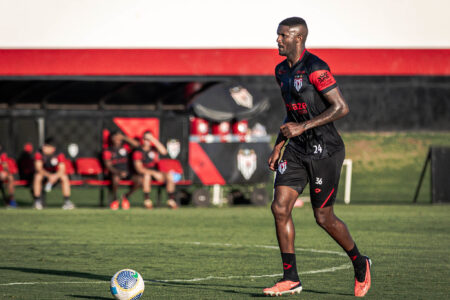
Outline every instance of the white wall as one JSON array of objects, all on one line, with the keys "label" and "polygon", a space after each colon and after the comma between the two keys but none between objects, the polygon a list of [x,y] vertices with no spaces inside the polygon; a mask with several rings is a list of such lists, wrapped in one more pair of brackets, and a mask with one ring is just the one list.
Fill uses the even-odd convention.
[{"label": "white wall", "polygon": [[279,22],[286,17],[295,16],[304,17],[308,23],[310,30],[307,46],[313,48],[450,48],[450,0],[444,0],[308,0],[220,0],[158,0],[0,0],[0,48],[275,48],[276,29]]}]

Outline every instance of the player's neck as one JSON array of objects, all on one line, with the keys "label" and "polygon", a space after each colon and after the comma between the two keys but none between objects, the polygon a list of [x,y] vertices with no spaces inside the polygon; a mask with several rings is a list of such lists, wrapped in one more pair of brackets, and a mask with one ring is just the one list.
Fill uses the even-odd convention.
[{"label": "player's neck", "polygon": [[290,67],[294,66],[302,57],[303,56],[305,51],[305,47],[303,46],[300,47],[300,48],[291,54],[289,55],[287,55],[287,59],[289,66]]}]

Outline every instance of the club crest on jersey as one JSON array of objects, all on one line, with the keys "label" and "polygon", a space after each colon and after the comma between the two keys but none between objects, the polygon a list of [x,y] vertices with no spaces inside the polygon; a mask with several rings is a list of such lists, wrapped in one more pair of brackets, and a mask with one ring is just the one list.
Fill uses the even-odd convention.
[{"label": "club crest on jersey", "polygon": [[238,151],[237,157],[238,169],[246,180],[249,180],[254,173],[257,167],[257,157],[256,152],[252,149],[242,149]]},{"label": "club crest on jersey", "polygon": [[278,171],[281,175],[282,174],[286,171],[287,167],[287,161],[281,161],[278,166]]},{"label": "club crest on jersey", "polygon": [[301,75],[296,75],[294,78],[294,86],[298,93],[298,90],[299,92],[302,86],[302,82],[303,80]]},{"label": "club crest on jersey", "polygon": [[54,166],[58,165],[58,158],[54,157],[52,159],[51,157],[50,163],[53,167]]},{"label": "club crest on jersey", "polygon": [[167,141],[167,150],[170,157],[170,158],[175,159],[179,155],[181,147],[180,141],[176,139],[169,139],[171,140]]},{"label": "club crest on jersey", "polygon": [[122,156],[126,156],[127,154],[127,150],[124,148],[119,148],[121,149],[117,152]]}]

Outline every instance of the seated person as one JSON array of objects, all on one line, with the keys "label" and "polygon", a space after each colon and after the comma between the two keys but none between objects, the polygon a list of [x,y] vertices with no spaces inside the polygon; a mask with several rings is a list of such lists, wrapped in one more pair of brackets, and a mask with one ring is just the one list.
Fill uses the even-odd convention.
[{"label": "seated person", "polygon": [[8,162],[8,158],[7,154],[3,150],[1,144],[0,147],[0,184],[6,184],[7,186],[7,192],[8,190],[6,205],[10,208],[16,208],[17,204],[14,198],[15,187],[13,174],[10,172]]},{"label": "seated person", "polygon": [[170,208],[175,209],[178,207],[174,197],[175,193],[175,183],[171,173],[164,173],[155,169],[156,165],[156,159],[158,152],[163,155],[167,155],[167,150],[161,142],[153,136],[153,135],[149,130],[143,133],[142,146],[134,151],[132,156],[133,160],[133,169],[134,173],[132,179],[134,184],[130,190],[125,196],[129,197],[138,187],[142,186],[144,197],[144,206],[148,209],[153,209],[153,204],[150,198],[151,184],[152,177],[153,178],[158,181],[166,183],[166,190],[169,198],[167,204]]},{"label": "seated person", "polygon": [[69,178],[65,171],[65,158],[64,154],[58,151],[55,146],[53,138],[47,138],[44,143],[40,151],[36,152],[34,156],[34,165],[35,170],[32,187],[34,199],[34,208],[39,210],[43,209],[43,204],[41,196],[42,192],[42,186],[45,180],[45,191],[50,192],[53,186],[59,181],[61,182],[62,192],[64,198],[63,209],[73,209],[75,208],[74,204],[70,201],[71,189]]},{"label": "seated person", "polygon": [[[117,131],[118,132],[112,132],[109,137],[110,147],[103,151],[103,155],[102,155],[105,167],[111,180],[111,185],[110,187],[112,199],[110,199],[110,208],[116,211],[119,207],[119,201],[117,191],[120,181],[129,177],[130,174],[129,169],[129,162],[128,158],[130,149],[125,142],[134,147],[139,146],[139,143],[135,140],[128,137]],[[121,200],[122,209],[126,210],[130,208],[130,204],[127,198],[122,195]]]}]

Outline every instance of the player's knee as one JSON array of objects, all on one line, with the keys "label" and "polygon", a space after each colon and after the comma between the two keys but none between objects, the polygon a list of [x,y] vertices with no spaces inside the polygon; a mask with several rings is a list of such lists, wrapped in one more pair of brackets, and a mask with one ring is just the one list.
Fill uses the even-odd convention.
[{"label": "player's knee", "polygon": [[280,205],[278,202],[274,201],[271,206],[272,214],[273,214],[275,218],[277,218],[281,219],[286,218],[290,215],[290,211],[288,206]]},{"label": "player's knee", "polygon": [[317,212],[313,215],[315,216],[316,223],[320,226],[324,228],[330,227],[333,223],[334,221],[334,217],[332,214],[321,212]]}]

